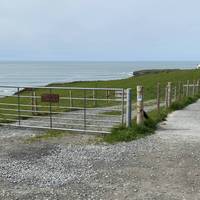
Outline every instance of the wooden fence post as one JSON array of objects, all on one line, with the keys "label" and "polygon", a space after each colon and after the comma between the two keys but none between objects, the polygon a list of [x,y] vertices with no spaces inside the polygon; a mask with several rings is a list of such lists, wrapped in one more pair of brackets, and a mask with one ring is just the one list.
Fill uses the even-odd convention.
[{"label": "wooden fence post", "polygon": [[157,83],[157,109],[159,113],[160,110],[160,83]]},{"label": "wooden fence post", "polygon": [[194,92],[196,96],[197,92],[197,81],[195,79],[195,86],[193,87],[195,87],[194,91],[196,92]]},{"label": "wooden fence post", "polygon": [[199,89],[200,81],[198,79],[197,81],[197,86],[196,84],[197,88],[196,92],[197,90],[197,95],[199,93]]},{"label": "wooden fence post", "polygon": [[184,95],[182,96],[186,97],[187,96],[187,82],[185,83],[184,81],[183,84],[183,93]]},{"label": "wooden fence post", "polygon": [[166,85],[165,90],[165,107],[168,108],[168,87]]},{"label": "wooden fence post", "polygon": [[174,101],[178,100],[177,99],[177,87],[175,85],[174,90]]},{"label": "wooden fence post", "polygon": [[195,84],[196,84],[194,79],[192,89],[192,96],[195,96]]},{"label": "wooden fence post", "polygon": [[172,83],[170,82],[168,82],[168,87],[167,85],[168,90],[167,94],[168,92],[168,107],[170,107],[172,102]]},{"label": "wooden fence post", "polygon": [[144,119],[143,106],[144,106],[143,103],[143,87],[141,86],[137,86],[137,124],[139,125],[143,123]]},{"label": "wooden fence post", "polygon": [[189,94],[189,87],[190,81],[188,79],[186,86],[186,95],[188,98]]},{"label": "wooden fence post", "polygon": [[181,81],[179,81],[178,84],[178,100],[180,100],[182,96],[181,93]]}]

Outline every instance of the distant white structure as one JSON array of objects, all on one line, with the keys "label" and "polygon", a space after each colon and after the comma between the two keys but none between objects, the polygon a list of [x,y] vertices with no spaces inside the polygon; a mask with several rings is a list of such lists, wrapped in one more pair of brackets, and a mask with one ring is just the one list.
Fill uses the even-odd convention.
[{"label": "distant white structure", "polygon": [[200,65],[199,63],[196,67],[196,69],[200,69]]}]

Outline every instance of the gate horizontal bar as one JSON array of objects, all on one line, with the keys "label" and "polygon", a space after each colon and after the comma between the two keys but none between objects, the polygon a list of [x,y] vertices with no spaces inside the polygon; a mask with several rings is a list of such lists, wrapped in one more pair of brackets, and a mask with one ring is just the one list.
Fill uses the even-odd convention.
[{"label": "gate horizontal bar", "polygon": [[[112,121],[108,119],[109,120],[105,120],[89,119],[87,117],[87,121],[101,122],[108,123],[112,123],[110,122],[115,123],[119,123],[122,121],[112,120]],[[32,118],[38,118],[49,119],[49,117],[47,116],[41,116],[25,115],[21,114],[21,116],[20,114],[22,121],[24,116],[25,117],[29,118],[28,120]],[[52,119],[68,120],[80,121],[84,121],[83,117],[82,119],[74,118],[68,118],[60,117],[52,116]],[[4,116],[9,116],[18,117],[18,115],[16,114],[10,114],[0,113]]]},{"label": "gate horizontal bar", "polygon": [[[25,110],[20,110],[21,112],[36,113],[34,114],[41,113],[47,114],[48,117],[49,112],[47,111],[41,111]],[[52,114],[63,114],[78,115],[83,115],[83,113],[79,113],[67,112],[52,112]],[[97,114],[87,114],[87,116],[93,116],[108,117],[117,117],[117,115],[113,115]],[[19,110],[15,109],[12,109],[0,108],[0,110],[9,111],[13,111],[17,112]]]},{"label": "gate horizontal bar", "polygon": [[[65,125],[66,127],[69,126],[80,126],[78,127],[82,126],[81,127],[83,126],[84,128],[84,124],[79,124],[75,123],[77,124],[69,123],[61,123],[55,122],[56,124],[54,125]],[[28,120],[30,121],[23,120],[25,121],[21,122],[22,123],[26,124],[24,123],[29,122],[34,123],[34,122],[38,124],[38,123],[42,123],[44,122],[33,120]],[[102,128],[101,123],[99,126],[91,124],[86,124],[87,127],[91,127]],[[114,126],[105,126],[107,125],[103,126],[103,128],[111,128]],[[7,120],[10,121],[16,121],[14,120]],[[49,125],[48,123],[47,127]]]},{"label": "gate horizontal bar", "polygon": [[[106,108],[108,109],[101,107],[90,107],[88,108],[87,106],[87,109],[94,110],[110,111],[121,111],[121,109],[110,109]],[[58,106],[52,106],[52,108],[56,108],[69,109],[78,109],[76,110],[81,109],[85,108],[83,107],[74,107],[62,106],[56,105]],[[18,106],[18,104],[1,103],[0,103],[0,107],[1,105],[12,106]],[[20,106],[27,107],[33,107],[33,105],[24,104],[20,104]],[[49,106],[37,105],[38,108],[49,108]]]},{"label": "gate horizontal bar", "polygon": [[75,87],[47,87],[49,86],[44,87],[36,86],[37,87],[33,86],[18,86],[20,87],[16,86],[0,86],[0,88],[14,88],[18,89],[19,88],[23,90],[27,88],[30,89],[53,89],[57,90],[55,89],[71,90],[96,90],[105,91],[103,90],[118,91],[123,90],[123,88],[91,88]]},{"label": "gate horizontal bar", "polygon": [[[103,101],[115,101],[117,102],[122,100],[118,98],[109,99],[105,98],[107,99],[92,98],[89,98],[85,97],[87,98],[82,97],[84,98],[80,98],[76,97],[78,98],[74,97],[73,98],[67,97],[60,97],[61,100],[82,100],[86,99],[88,101],[96,101],[94,100]],[[41,96],[26,96],[20,95],[20,98],[32,98],[30,99],[34,98],[41,99]],[[11,95],[13,96],[9,96],[12,97],[18,97],[18,95]]]},{"label": "gate horizontal bar", "polygon": [[12,124],[6,123],[8,124],[4,123],[0,123],[0,125],[3,125],[17,127],[32,128],[46,129],[53,130],[58,130],[69,131],[82,132],[86,133],[84,132],[90,133],[94,133],[105,134],[109,134],[111,133],[107,131],[103,131],[87,130],[75,129],[71,129],[55,128],[44,127],[38,126],[32,126],[22,125]]}]

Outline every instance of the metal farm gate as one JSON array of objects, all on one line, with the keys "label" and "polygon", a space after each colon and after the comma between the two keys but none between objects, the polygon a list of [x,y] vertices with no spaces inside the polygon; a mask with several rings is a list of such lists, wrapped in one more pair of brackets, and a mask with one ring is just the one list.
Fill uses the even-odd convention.
[{"label": "metal farm gate", "polygon": [[[120,124],[129,126],[131,118],[131,89],[111,88],[90,88],[68,87],[24,87],[0,86],[0,125],[5,125],[32,128],[39,128],[60,130],[64,130],[95,133],[110,133],[112,127]],[[3,91],[9,93],[5,95]]]}]

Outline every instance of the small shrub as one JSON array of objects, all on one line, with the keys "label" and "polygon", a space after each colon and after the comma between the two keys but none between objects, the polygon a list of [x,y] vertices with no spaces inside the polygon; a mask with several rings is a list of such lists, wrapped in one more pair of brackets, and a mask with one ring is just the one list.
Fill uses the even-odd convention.
[{"label": "small shrub", "polygon": [[180,101],[173,102],[170,107],[169,109],[172,111],[179,110],[180,110],[189,105],[197,101],[199,97],[197,96],[193,96],[195,97],[186,97]]},{"label": "small shrub", "polygon": [[32,137],[27,140],[26,142],[30,142],[29,143],[38,141],[43,140],[47,140],[53,138],[59,138],[71,133],[63,131],[52,130],[50,130],[45,133],[38,135]]},{"label": "small shrub", "polygon": [[147,135],[154,133],[154,132],[156,128],[156,124],[157,125],[154,120],[150,119],[146,120],[143,125],[138,125],[134,122],[133,122],[131,127],[129,128],[124,127],[122,126],[118,128],[113,128],[111,134],[107,135],[104,137],[104,141],[108,142],[109,143],[114,143],[123,141],[126,142],[141,138]]}]

